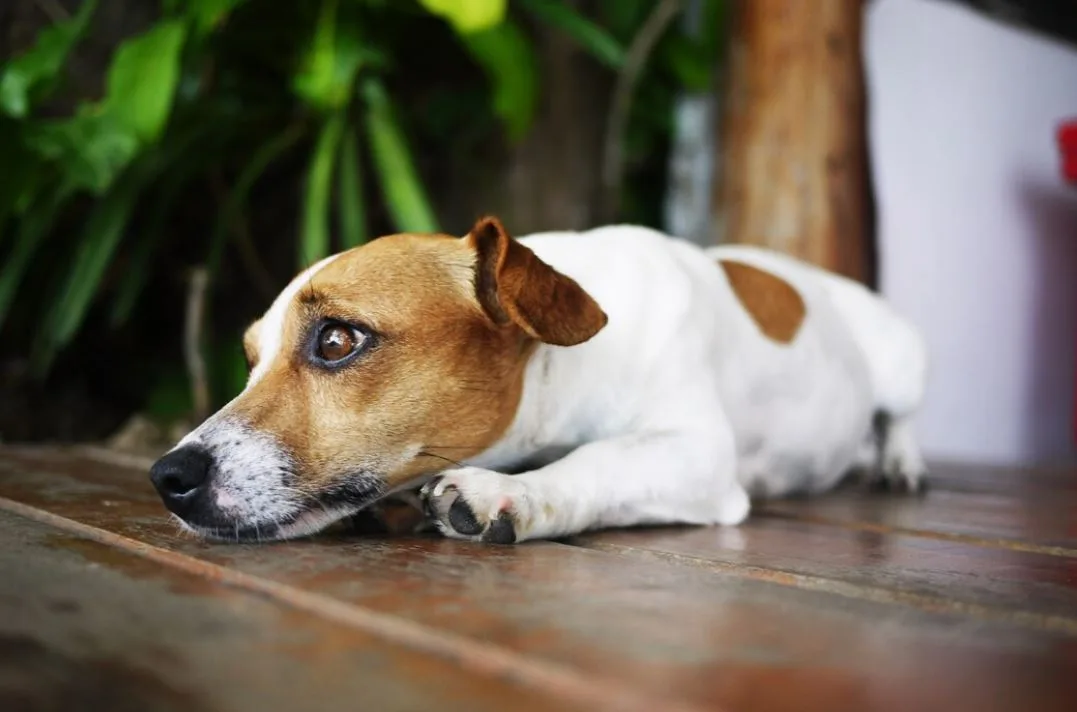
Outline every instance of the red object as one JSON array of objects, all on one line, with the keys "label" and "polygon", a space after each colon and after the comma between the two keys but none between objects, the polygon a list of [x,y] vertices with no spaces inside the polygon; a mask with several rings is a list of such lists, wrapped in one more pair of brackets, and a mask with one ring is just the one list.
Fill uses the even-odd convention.
[{"label": "red object", "polygon": [[[1062,163],[1061,169],[1064,180],[1077,186],[1077,119],[1072,119],[1061,124],[1057,130],[1057,141],[1061,153]],[[1077,389],[1075,389],[1074,398],[1074,415],[1072,419],[1072,435],[1074,443],[1077,443]]]},{"label": "red object", "polygon": [[1062,171],[1064,179],[1070,183],[1077,184],[1077,119],[1065,122],[1058,127],[1057,134],[1057,139],[1062,159]]}]

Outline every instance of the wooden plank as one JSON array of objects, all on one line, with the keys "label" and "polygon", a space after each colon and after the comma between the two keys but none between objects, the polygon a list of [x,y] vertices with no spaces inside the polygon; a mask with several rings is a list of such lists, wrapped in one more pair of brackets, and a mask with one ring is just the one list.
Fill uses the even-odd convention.
[{"label": "wooden plank", "polygon": [[966,492],[998,494],[1027,498],[1053,498],[1060,493],[1077,494],[1077,467],[1060,465],[1029,467],[1006,467],[994,465],[973,465],[949,462],[933,462],[929,464],[931,486],[936,489],[954,492]]},{"label": "wooden plank", "polygon": [[849,491],[803,500],[775,500],[758,507],[759,514],[805,521],[845,526],[863,531],[914,534],[979,545],[1072,557],[1077,556],[1077,491],[1058,490],[1050,494],[1029,490],[1022,494],[1010,494],[1002,492],[946,491],[935,487],[924,498],[877,496],[866,497]]},{"label": "wooden plank", "polygon": [[57,456],[38,456],[8,452],[1,456],[0,494],[221,567],[298,592],[312,592],[355,609],[394,617],[579,671],[580,675],[615,682],[626,691],[709,708],[784,710],[1032,709],[1069,710],[1077,685],[1073,670],[1074,635],[954,612],[939,613],[803,588],[776,575],[772,582],[675,562],[609,554],[551,543],[494,548],[431,538],[364,539],[335,534],[297,542],[255,546],[210,545],[178,538],[155,505],[143,473]]},{"label": "wooden plank", "polygon": [[484,710],[527,709],[532,710],[591,709],[555,695],[494,678],[470,674],[442,659],[421,653],[201,578],[185,574],[126,552],[0,511],[0,648],[0,710],[98,709],[113,712],[272,712],[290,710]]},{"label": "wooden plank", "polygon": [[575,540],[582,545],[602,551],[651,554],[685,558],[695,565],[713,565],[722,570],[739,570],[746,575],[772,579],[777,572],[804,577],[803,585],[878,600],[891,600],[937,610],[954,610],[1002,620],[1019,619],[1031,625],[1062,629],[1077,634],[1077,559],[907,535],[881,533],[790,519],[756,517],[738,529],[712,528],[676,528],[596,533]]}]

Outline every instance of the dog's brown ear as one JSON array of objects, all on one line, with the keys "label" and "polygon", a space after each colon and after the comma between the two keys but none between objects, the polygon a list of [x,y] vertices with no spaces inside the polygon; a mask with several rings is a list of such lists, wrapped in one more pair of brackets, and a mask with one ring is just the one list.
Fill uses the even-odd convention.
[{"label": "dog's brown ear", "polygon": [[466,238],[474,248],[477,255],[475,286],[477,299],[488,317],[497,325],[515,324],[531,337],[552,345],[569,346],[588,341],[607,324],[607,316],[596,302],[576,281],[554,269],[540,259],[527,247],[510,236],[497,218],[485,216],[476,223]]}]

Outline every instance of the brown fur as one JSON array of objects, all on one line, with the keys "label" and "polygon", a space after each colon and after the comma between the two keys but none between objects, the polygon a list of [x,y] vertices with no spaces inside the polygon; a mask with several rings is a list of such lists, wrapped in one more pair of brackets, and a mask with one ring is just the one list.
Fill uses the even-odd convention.
[{"label": "brown fur", "polygon": [[800,293],[786,281],[771,273],[744,263],[723,259],[718,261],[725,273],[733,292],[765,336],[779,343],[792,343],[806,315],[806,305]]},{"label": "brown fur", "polygon": [[539,259],[529,248],[511,238],[496,218],[484,218],[472,229],[469,238],[478,256],[476,280],[477,296],[481,305],[495,323],[506,324],[511,320],[533,338],[550,344],[569,346],[589,340],[605,326],[608,318],[598,304],[572,279],[557,272]]},{"label": "brown fur", "polygon": [[243,335],[242,344],[245,358],[248,370],[252,370],[257,365],[258,359],[257,339],[258,329],[262,320],[257,320],[248,327]]},{"label": "brown fur", "polygon": [[[490,218],[482,220],[466,239],[435,235],[391,235],[345,253],[319,271],[288,307],[281,350],[262,379],[239,397],[230,410],[252,427],[275,436],[288,449],[297,465],[298,486],[314,494],[361,470],[379,474],[389,488],[473,456],[491,446],[511,424],[521,396],[524,368],[538,340],[572,344],[589,338],[605,324],[605,315],[578,284],[549,267],[506,233],[500,223]],[[370,328],[373,341],[356,361],[337,371],[323,369],[309,360],[312,331],[326,317]],[[266,356],[257,352],[257,321],[244,338],[250,361]]]}]

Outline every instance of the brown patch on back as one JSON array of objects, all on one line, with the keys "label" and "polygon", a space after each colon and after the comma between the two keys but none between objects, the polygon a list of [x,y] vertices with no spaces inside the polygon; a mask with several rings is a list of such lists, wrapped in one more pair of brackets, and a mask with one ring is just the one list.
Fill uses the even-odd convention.
[{"label": "brown patch on back", "polygon": [[778,343],[792,343],[806,315],[806,306],[802,296],[792,285],[774,274],[745,263],[721,258],[719,262],[735,295],[763,334]]}]

